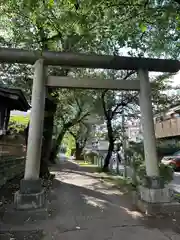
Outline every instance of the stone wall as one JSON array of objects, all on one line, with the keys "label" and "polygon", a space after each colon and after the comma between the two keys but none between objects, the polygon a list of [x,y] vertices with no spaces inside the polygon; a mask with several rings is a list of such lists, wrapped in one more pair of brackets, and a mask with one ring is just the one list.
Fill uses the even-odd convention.
[{"label": "stone wall", "polygon": [[26,149],[25,145],[24,136],[21,136],[20,134],[18,135],[9,135],[1,136],[0,141],[0,159],[4,156],[14,156],[18,157],[25,156],[26,154]]},{"label": "stone wall", "polygon": [[22,174],[24,172],[25,162],[25,157],[7,156],[2,156],[4,157],[0,157],[0,187],[4,185],[7,181],[12,179],[18,175]]},{"label": "stone wall", "polygon": [[1,143],[0,141],[0,160],[1,158],[1,157],[8,156],[10,156],[21,157],[26,155],[26,149],[24,145],[13,144],[9,143]]},{"label": "stone wall", "polygon": [[26,150],[26,148],[24,144],[24,137],[20,135],[8,135],[4,136],[1,136],[0,141],[0,187],[4,185],[8,180],[10,180],[24,172]]}]

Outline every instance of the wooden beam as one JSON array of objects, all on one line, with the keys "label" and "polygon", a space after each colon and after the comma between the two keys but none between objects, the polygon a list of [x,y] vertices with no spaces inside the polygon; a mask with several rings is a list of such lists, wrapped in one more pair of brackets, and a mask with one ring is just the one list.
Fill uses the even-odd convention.
[{"label": "wooden beam", "polygon": [[99,79],[85,78],[81,79],[77,79],[70,77],[63,77],[53,76],[49,76],[47,80],[47,81],[46,85],[50,87],[70,88],[90,89],[103,89],[122,90],[134,90],[139,91],[140,89],[140,84],[139,80],[111,80]]},{"label": "wooden beam", "polygon": [[39,58],[43,58],[46,65],[61,66],[71,68],[75,67],[80,68],[111,69],[120,70],[124,69],[125,70],[135,70],[144,69],[149,71],[166,72],[176,72],[180,70],[180,62],[177,60],[153,59],[149,58],[143,58],[129,57],[117,56],[89,54],[75,53],[58,52],[46,51],[41,52],[39,51],[32,51],[20,49],[4,48],[0,48],[0,62],[9,63],[34,64]]}]

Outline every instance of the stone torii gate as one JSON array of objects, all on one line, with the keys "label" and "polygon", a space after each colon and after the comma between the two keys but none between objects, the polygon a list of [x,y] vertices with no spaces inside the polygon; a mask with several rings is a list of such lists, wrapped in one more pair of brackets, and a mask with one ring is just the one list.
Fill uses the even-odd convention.
[{"label": "stone torii gate", "polygon": [[[147,177],[146,185],[141,190],[141,194],[142,200],[157,202],[169,201],[169,196],[166,188],[162,187],[159,174],[158,162],[156,152],[154,125],[153,118],[151,98],[151,89],[148,75],[148,71],[165,72],[177,72],[180,68],[180,62],[176,60],[153,59],[145,58],[138,58],[115,56],[89,55],[76,53],[54,52],[47,51],[43,52],[1,48],[0,51],[0,62],[11,63],[34,64],[34,76],[32,94],[32,106],[29,131],[27,153],[24,178],[21,182],[20,189],[15,195],[15,201],[17,208],[22,209],[38,208],[43,206],[45,202],[45,197],[39,177],[41,150],[41,143],[43,127],[46,87],[76,88],[101,89],[128,90],[133,90],[140,91],[140,106],[142,118],[144,141],[145,160]],[[122,70],[135,70],[138,74],[138,80],[134,80],[130,81],[126,80],[108,80],[84,78],[79,80],[69,77],[46,76],[46,66],[50,65],[66,67],[96,68]],[[168,199],[167,199],[163,196],[168,196]]]}]

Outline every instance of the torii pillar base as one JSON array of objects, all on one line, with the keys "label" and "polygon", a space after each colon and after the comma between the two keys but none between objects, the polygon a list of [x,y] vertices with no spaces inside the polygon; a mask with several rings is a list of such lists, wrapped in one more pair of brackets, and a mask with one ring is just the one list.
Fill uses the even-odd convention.
[{"label": "torii pillar base", "polygon": [[23,180],[25,179],[21,180],[20,189],[20,190],[15,193],[14,197],[14,201],[16,209],[26,210],[27,209],[36,209],[45,207],[46,203],[45,198],[46,200],[45,193],[45,192],[41,185],[41,181],[40,179],[36,180]]},{"label": "torii pillar base", "polygon": [[141,186],[138,192],[137,194],[137,192],[133,194],[133,202],[136,208],[147,215],[153,216],[162,215],[167,215],[175,213],[180,212],[180,202],[177,201],[174,197],[173,191],[168,186],[162,189],[151,189],[145,188]]}]

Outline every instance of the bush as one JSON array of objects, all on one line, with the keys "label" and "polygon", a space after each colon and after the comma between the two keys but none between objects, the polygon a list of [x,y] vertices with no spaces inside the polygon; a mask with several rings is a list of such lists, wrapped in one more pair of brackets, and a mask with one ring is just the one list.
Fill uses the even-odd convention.
[{"label": "bush", "polygon": [[158,142],[157,145],[157,150],[158,156],[162,156],[171,155],[177,151],[180,150],[180,143],[178,142],[169,142],[163,141],[165,142]]},{"label": "bush", "polygon": [[10,121],[8,126],[8,130],[10,134],[23,133],[24,133],[24,131],[27,126],[23,124],[20,124],[14,121]]},{"label": "bush", "polygon": [[167,184],[173,180],[173,172],[174,172],[172,167],[165,165],[160,163],[159,166],[160,172],[160,176],[162,176],[164,180],[164,183]]},{"label": "bush", "polygon": [[90,161],[93,165],[94,163],[95,157],[96,159],[99,155],[98,152],[94,151],[85,151],[84,154],[84,160]]},{"label": "bush", "polygon": [[[156,143],[157,149],[157,154],[159,159],[163,157],[164,156],[171,155],[177,151],[180,150],[180,142],[169,141],[163,140],[165,141],[157,141],[157,145]],[[143,158],[144,158],[144,151],[143,144],[142,142],[140,143],[131,143],[131,148],[130,146],[131,152],[135,153],[139,155]]]},{"label": "bush", "polygon": [[[146,170],[145,163],[144,159],[143,159],[141,154],[134,153],[136,154],[133,157],[131,164],[132,167],[136,176],[134,177],[137,179],[133,180],[138,184],[141,184],[143,179],[145,178],[146,174]],[[168,166],[161,163],[159,163],[159,166],[160,176],[163,177],[165,185],[166,184],[173,180],[173,170],[171,166]]]}]

